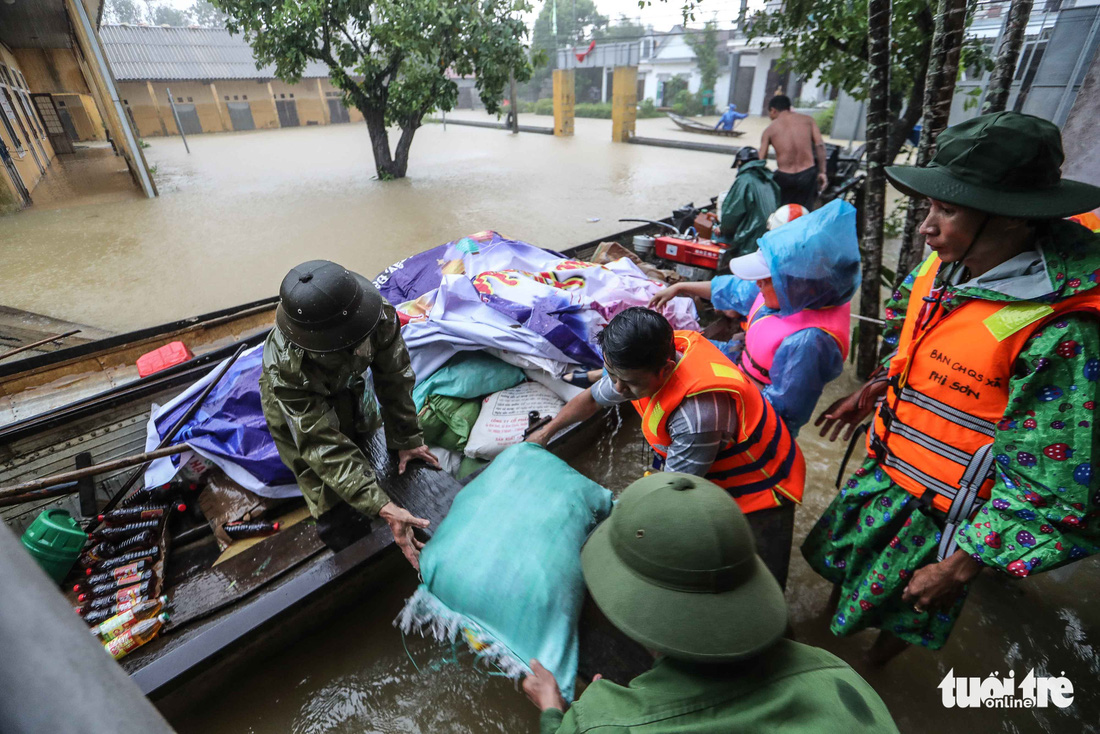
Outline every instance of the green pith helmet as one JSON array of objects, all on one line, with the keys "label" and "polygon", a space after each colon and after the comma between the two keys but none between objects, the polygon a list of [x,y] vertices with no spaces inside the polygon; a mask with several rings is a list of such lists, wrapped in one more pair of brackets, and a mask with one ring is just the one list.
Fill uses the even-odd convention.
[{"label": "green pith helmet", "polygon": [[1011,112],[1001,112],[980,116],[945,129],[936,140],[936,155],[926,167],[890,166],[885,169],[886,176],[903,193],[926,197],[1000,216],[1034,219],[1064,218],[1100,207],[1100,187],[1061,178],[1061,167],[1064,157],[1060,132],[1053,123],[1034,116]]},{"label": "green pith helmet", "polygon": [[280,289],[281,300],[276,313],[276,326],[290,342],[303,349],[314,352],[332,352],[348,348],[363,340],[375,329],[381,315],[383,298],[369,280],[330,261],[314,260],[295,267],[283,279]]},{"label": "green pith helmet", "polygon": [[663,472],[638,480],[625,489],[609,518],[596,528],[581,551],[584,578],[597,605],[617,628],[645,647],[678,659],[707,663],[733,662],[757,655],[780,639],[787,627],[787,607],[779,585],[756,553],[751,531],[737,503],[724,490],[704,479],[690,475]]}]

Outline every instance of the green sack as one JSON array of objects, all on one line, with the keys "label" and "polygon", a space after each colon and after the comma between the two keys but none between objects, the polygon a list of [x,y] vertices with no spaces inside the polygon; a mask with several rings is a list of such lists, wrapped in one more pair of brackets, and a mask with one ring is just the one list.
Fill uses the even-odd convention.
[{"label": "green sack", "polygon": [[486,460],[463,456],[462,460],[455,478],[460,481],[464,479],[471,474],[487,466],[490,462]]},{"label": "green sack", "polygon": [[555,675],[566,701],[572,699],[578,661],[577,625],[585,592],[579,553],[588,533],[611,512],[612,493],[580,474],[548,451],[529,442],[507,448],[476,478],[458,493],[448,514],[420,555],[421,584],[396,621],[404,632],[416,631],[446,643],[463,636],[476,654],[496,664],[508,676],[517,679],[529,672],[528,663],[534,657]]},{"label": "green sack", "polygon": [[467,400],[433,394],[418,415],[419,421],[427,444],[439,446],[460,453],[464,451],[471,432],[480,414],[481,400]]},{"label": "green sack", "polygon": [[417,411],[421,410],[430,396],[435,395],[467,399],[478,398],[515,386],[526,379],[522,370],[482,351],[464,351],[453,356],[441,367],[422,381],[413,389],[412,394]]}]

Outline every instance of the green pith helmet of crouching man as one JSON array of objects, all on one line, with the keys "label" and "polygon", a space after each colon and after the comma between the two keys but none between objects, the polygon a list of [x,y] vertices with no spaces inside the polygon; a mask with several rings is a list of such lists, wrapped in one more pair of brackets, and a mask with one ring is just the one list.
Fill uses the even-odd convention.
[{"label": "green pith helmet of crouching man", "polygon": [[927,198],[931,209],[919,229],[932,254],[907,277],[888,303],[884,339],[894,352],[865,386],[829,407],[817,420],[832,440],[874,415],[867,440],[868,458],[845,484],[807,537],[802,550],[812,568],[836,585],[838,598],[830,625],[835,635],[848,635],[870,627],[882,630],[868,657],[882,664],[912,643],[939,650],[946,642],[965,601],[968,583],[984,568],[1016,578],[1046,571],[1100,551],[1095,408],[1100,367],[1100,236],[1065,218],[1100,207],[1100,188],[1060,177],[1064,156],[1058,127],[1037,117],[1007,112],[980,116],[947,129],[938,136],[936,156],[927,167],[889,166],[885,173],[903,193]]},{"label": "green pith helmet of crouching man", "polygon": [[581,551],[584,578],[595,603],[615,627],[650,651],[655,660],[652,668],[625,686],[597,677],[568,709],[552,675],[536,661],[531,661],[532,674],[524,680],[524,691],[541,711],[541,734],[573,734],[608,731],[728,733],[777,729],[792,733],[849,734],[854,731],[885,734],[897,731],[890,714],[872,687],[844,662],[823,650],[783,639],[789,616],[780,586],[755,551],[752,532],[736,503],[724,490],[701,477],[664,472],[638,480],[625,489],[609,518],[596,528]]},{"label": "green pith helmet of crouching man", "polygon": [[[315,260],[294,267],[282,281],[275,327],[265,341],[260,389],[264,416],[283,463],[293,472],[322,539],[332,550],[340,550],[369,533],[371,517],[380,516],[389,524],[398,545],[415,568],[421,543],[413,537],[413,528],[426,528],[428,523],[393,503],[379,485],[363,448],[384,424],[388,449],[398,452],[398,473],[404,473],[409,462],[417,459],[438,468],[438,462],[425,445],[411,395],[414,377],[395,311],[368,279],[329,261]],[[371,384],[365,379],[369,368]]]}]

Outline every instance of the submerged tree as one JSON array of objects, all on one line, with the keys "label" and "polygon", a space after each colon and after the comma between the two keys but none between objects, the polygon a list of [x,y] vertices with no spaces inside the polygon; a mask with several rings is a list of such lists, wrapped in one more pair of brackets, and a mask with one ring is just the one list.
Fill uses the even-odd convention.
[{"label": "submerged tree", "polygon": [[1015,71],[1026,36],[1026,31],[1034,0],[1012,0],[1000,47],[998,51],[994,68],[992,72],[982,109],[982,114],[1005,111]]},{"label": "submerged tree", "polygon": [[[870,318],[878,318],[881,289],[880,280],[883,247],[886,183],[884,168],[891,160],[888,155],[890,119],[889,100],[891,69],[890,57],[891,33],[891,0],[867,0],[867,51],[869,74],[867,116],[867,167],[864,224],[861,246],[862,258],[861,315]],[[877,346],[878,334],[876,330],[860,326],[859,335],[857,374],[868,376],[876,368],[878,352]]]},{"label": "submerged tree", "polygon": [[[969,0],[938,0],[929,66],[925,88],[921,136],[916,159],[916,166],[925,166],[934,157],[936,137],[947,125],[959,71]],[[917,230],[929,210],[925,197],[911,197],[908,204],[897,264],[896,277],[898,284],[917,264],[923,251],[923,241]]]},{"label": "submerged tree", "polygon": [[[519,15],[530,10],[528,0],[213,0],[229,17],[228,30],[246,35],[258,64],[274,64],[277,78],[296,84],[310,60],[327,64],[333,84],[343,91],[345,101],[363,113],[371,140],[377,177],[389,179],[405,177],[412,140],[424,117],[432,110],[451,110],[457,101],[457,85],[450,76],[473,75],[482,101],[490,112],[497,112],[511,71],[518,81],[527,81],[531,72],[523,42],[528,31]],[[401,129],[400,136],[392,152],[386,128],[394,124]]]}]

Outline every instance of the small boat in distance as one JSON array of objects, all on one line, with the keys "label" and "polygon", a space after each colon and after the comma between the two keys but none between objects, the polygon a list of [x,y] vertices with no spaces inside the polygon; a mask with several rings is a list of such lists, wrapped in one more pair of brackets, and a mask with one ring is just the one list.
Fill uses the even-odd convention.
[{"label": "small boat in distance", "polygon": [[670,112],[666,112],[669,119],[682,129],[686,131],[728,137],[738,137],[744,134],[742,131],[736,129],[736,120],[734,129],[729,130],[717,129],[698,121]]}]

